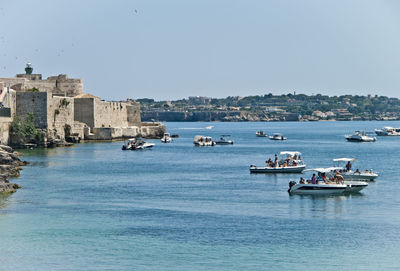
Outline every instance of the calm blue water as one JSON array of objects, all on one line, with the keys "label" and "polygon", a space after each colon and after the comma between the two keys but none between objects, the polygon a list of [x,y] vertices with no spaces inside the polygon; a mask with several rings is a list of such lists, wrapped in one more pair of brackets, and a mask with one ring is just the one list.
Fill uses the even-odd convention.
[{"label": "calm blue water", "polygon": [[[150,151],[120,151],[122,142],[81,144],[68,148],[25,151],[24,159],[31,162],[16,181],[24,187],[16,193],[0,200],[0,270],[321,270],[400,270],[400,199],[398,155],[400,151],[400,138],[380,137],[376,143],[346,143],[343,135],[358,129],[373,130],[387,125],[400,127],[400,122],[341,122],[277,123],[167,123],[169,132],[181,135],[173,144],[162,144],[155,140],[156,146]],[[334,157],[356,157],[357,161],[353,168],[372,168],[381,174],[378,180],[357,195],[323,197],[289,196],[287,189],[289,180],[298,180],[301,175],[249,175],[248,165],[253,164],[262,165],[266,158],[284,150],[300,150],[309,168],[331,166]],[[194,147],[192,141],[196,134],[211,135],[230,134],[235,142],[234,146]],[[280,132],[289,138],[284,143],[255,137],[255,132],[261,129],[268,133]],[[215,126],[211,131],[203,128],[209,125]]]}]

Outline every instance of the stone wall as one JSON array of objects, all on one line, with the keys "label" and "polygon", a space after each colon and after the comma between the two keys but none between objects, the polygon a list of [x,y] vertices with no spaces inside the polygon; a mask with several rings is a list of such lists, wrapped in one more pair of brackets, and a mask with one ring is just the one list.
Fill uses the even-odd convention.
[{"label": "stone wall", "polygon": [[94,121],[94,98],[75,98],[74,101],[74,120],[77,121],[84,123],[90,127],[92,129],[93,129],[95,124]]},{"label": "stone wall", "polygon": [[24,74],[20,74],[15,78],[0,78],[0,81],[3,82],[5,87],[10,87],[18,91],[24,91],[28,89],[35,88],[42,92],[51,92],[56,95],[71,97],[77,96],[82,93],[83,89],[83,83],[81,79],[71,79],[66,76],[68,75],[62,74],[55,76],[49,77],[45,80],[41,80],[41,75],[39,74],[28,75]]},{"label": "stone wall", "polygon": [[60,97],[54,96],[49,99],[47,112],[48,130],[48,136],[52,138],[65,139],[65,129],[66,125],[71,126],[74,122],[74,102],[73,98],[67,97]]},{"label": "stone wall", "polygon": [[136,126],[140,125],[141,121],[140,107],[140,103],[138,102],[131,102],[131,105],[127,105],[127,118],[128,126]]},{"label": "stone wall", "polygon": [[54,95],[59,95],[71,97],[78,96],[76,95],[82,94],[83,90],[83,84],[82,79],[72,79],[68,78],[66,74],[61,74],[57,76],[48,77],[46,81],[54,82],[55,86],[53,92]]},{"label": "stone wall", "polygon": [[51,93],[43,92],[16,92],[16,116],[24,119],[28,113],[33,113],[35,117],[35,124],[36,128],[43,129],[47,129],[48,125],[47,116],[49,94],[51,97]]},{"label": "stone wall", "polygon": [[94,123],[94,127],[128,127],[128,119],[127,108],[128,104],[120,102],[108,102],[102,101],[98,99],[95,99],[95,108],[94,112],[95,116]]}]

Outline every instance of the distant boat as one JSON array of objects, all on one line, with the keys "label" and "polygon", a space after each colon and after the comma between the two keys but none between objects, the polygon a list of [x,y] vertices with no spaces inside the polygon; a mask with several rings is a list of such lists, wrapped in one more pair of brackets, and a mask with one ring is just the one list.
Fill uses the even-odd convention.
[{"label": "distant boat", "polygon": [[275,133],[274,135],[269,137],[270,140],[287,140],[287,138],[280,134],[279,133]]},{"label": "distant boat", "polygon": [[364,132],[366,131],[354,131],[356,132],[352,135],[345,135],[345,137],[348,141],[353,142],[375,142],[376,140],[376,138],[371,136],[369,136]]},{"label": "distant boat", "polygon": [[386,127],[385,127],[381,129],[375,129],[375,133],[379,136],[400,136],[400,128]]},{"label": "distant boat", "polygon": [[164,133],[163,137],[161,138],[161,142],[164,143],[171,143],[172,141],[172,139],[169,133]]},{"label": "distant boat", "polygon": [[264,131],[260,131],[262,130],[256,132],[256,137],[267,137],[267,134],[264,133]]},{"label": "distant boat", "polygon": [[226,138],[230,136],[231,135],[221,135],[220,139],[219,140],[215,140],[215,143],[218,145],[227,145],[235,143],[232,141],[234,140],[230,140]]},{"label": "distant boat", "polygon": [[155,146],[155,144],[146,142],[142,139],[130,138],[132,139],[128,139],[127,143],[122,146],[122,150],[140,150],[149,149]]},{"label": "distant boat", "polygon": [[197,135],[197,136],[194,137],[194,141],[193,142],[195,146],[214,146],[216,145],[214,141],[213,141],[211,137]]},{"label": "distant boat", "polygon": [[213,126],[209,126],[205,127],[205,129],[213,129],[215,127]]}]

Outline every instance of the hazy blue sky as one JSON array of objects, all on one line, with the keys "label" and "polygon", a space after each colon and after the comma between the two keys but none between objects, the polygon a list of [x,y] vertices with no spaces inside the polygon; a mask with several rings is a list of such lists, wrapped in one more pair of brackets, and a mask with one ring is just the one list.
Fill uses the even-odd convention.
[{"label": "hazy blue sky", "polygon": [[18,73],[22,73],[27,61],[33,62],[34,73],[42,73],[44,77],[65,73],[72,77],[83,78],[85,91],[107,99],[143,98],[173,99],[196,95],[217,97],[255,95],[271,92],[275,94],[293,92],[310,94],[315,92],[331,95],[346,94],[374,94],[400,97],[400,0],[247,0],[207,0],[191,1],[187,0],[131,1],[42,0],[38,1],[0,0],[0,77],[11,77]]}]

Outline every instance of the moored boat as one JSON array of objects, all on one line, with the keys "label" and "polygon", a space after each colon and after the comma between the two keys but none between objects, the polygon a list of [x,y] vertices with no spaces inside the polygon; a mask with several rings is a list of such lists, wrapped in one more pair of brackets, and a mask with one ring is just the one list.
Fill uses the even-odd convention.
[{"label": "moored boat", "polygon": [[[375,181],[375,180],[379,175],[371,169],[369,170],[361,170],[357,169],[354,171],[350,168],[352,168],[352,163],[356,160],[353,158],[336,158],[332,160],[339,166],[338,168],[345,181],[357,180],[362,181]],[[345,163],[345,167],[340,167],[342,166],[340,165],[344,163]],[[329,174],[333,176],[333,173]]]},{"label": "moored boat", "polygon": [[313,184],[308,182],[302,183],[297,183],[292,180],[289,184],[288,192],[291,194],[298,194],[319,195],[338,194],[355,193],[359,192],[363,189],[369,185],[365,182],[338,183],[326,182]]},{"label": "moored boat", "polygon": [[375,129],[375,133],[379,136],[400,136],[400,128],[386,127],[385,127],[381,129]]},{"label": "moored boat", "polygon": [[193,142],[195,146],[215,146],[215,142],[213,141],[211,137],[197,135],[197,136],[194,137],[194,141]]},{"label": "moored boat", "polygon": [[[320,168],[310,169],[306,171],[313,171],[318,173],[318,176],[316,176],[315,172],[310,180],[305,180],[301,177],[299,183],[293,181],[289,182],[289,187],[288,192],[292,194],[306,194],[317,195],[338,194],[353,193],[358,192],[368,186],[368,183],[360,181],[345,181],[343,177],[338,170],[341,168],[335,167],[329,168]],[[329,174],[335,171],[335,175],[331,178]]]},{"label": "moored boat", "polygon": [[215,143],[218,145],[229,145],[234,143],[233,140],[227,139],[227,137],[231,136],[229,135],[221,135],[220,138],[221,139],[215,140]]},{"label": "moored boat", "polygon": [[266,166],[259,166],[251,165],[249,169],[251,173],[300,173],[306,168],[306,164],[303,161],[301,157],[301,153],[297,151],[284,151],[280,152],[281,159],[278,159],[276,154],[274,162],[270,157],[266,162]]},{"label": "moored boat", "polygon": [[172,141],[172,139],[169,133],[164,133],[163,137],[161,138],[161,142],[164,143],[171,143]]},{"label": "moored boat", "polygon": [[150,149],[155,146],[155,144],[146,142],[142,139],[138,138],[130,138],[132,139],[128,139],[126,143],[122,146],[122,150],[141,150]]},{"label": "moored boat", "polygon": [[267,134],[264,133],[264,131],[260,131],[262,130],[256,132],[256,137],[267,137]]},{"label": "moored boat", "polygon": [[272,140],[286,140],[288,139],[281,134],[277,133],[276,132],[273,136],[269,136],[269,139]]},{"label": "moored boat", "polygon": [[355,133],[351,135],[345,135],[345,137],[348,141],[353,142],[375,142],[376,140],[376,138],[371,136],[369,136],[364,132],[366,131],[355,131]]}]

